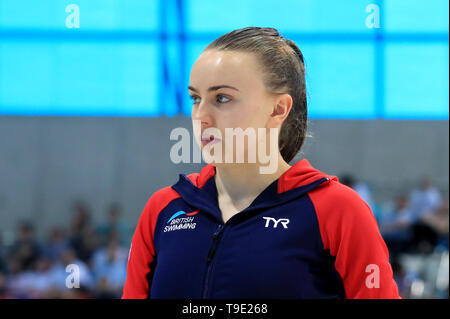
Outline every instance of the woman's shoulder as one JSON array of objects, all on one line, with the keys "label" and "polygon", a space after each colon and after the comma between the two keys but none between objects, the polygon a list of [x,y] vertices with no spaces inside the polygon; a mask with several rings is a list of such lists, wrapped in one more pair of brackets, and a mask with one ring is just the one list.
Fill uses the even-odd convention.
[{"label": "woman's shoulder", "polygon": [[164,205],[164,203],[168,203],[174,199],[175,199],[180,196],[179,195],[172,187],[172,185],[169,185],[158,189],[151,194],[147,201],[147,206],[151,205],[153,206],[157,205],[158,206]]},{"label": "woman's shoulder", "polygon": [[331,181],[327,187],[319,188],[313,191],[309,194],[314,206],[324,246],[332,248],[336,253],[337,245],[343,241],[362,241],[370,238],[378,241],[381,237],[378,230],[378,225],[374,215],[369,206],[355,190],[337,181]]},{"label": "woman's shoulder", "polygon": [[316,212],[321,215],[337,215],[341,217],[350,218],[361,215],[365,215],[369,213],[373,215],[369,206],[355,190],[335,180],[331,180],[325,187],[320,187],[308,193],[316,209]]},{"label": "woman's shoulder", "polygon": [[[173,186],[179,182],[179,181],[173,184],[162,187],[153,192],[150,196],[147,202],[147,206],[150,205],[157,205],[159,206],[169,202],[181,196],[174,190]],[[198,173],[192,173],[188,174],[178,174],[181,180],[181,175],[186,178],[190,180],[194,185],[198,186],[200,174]]]}]

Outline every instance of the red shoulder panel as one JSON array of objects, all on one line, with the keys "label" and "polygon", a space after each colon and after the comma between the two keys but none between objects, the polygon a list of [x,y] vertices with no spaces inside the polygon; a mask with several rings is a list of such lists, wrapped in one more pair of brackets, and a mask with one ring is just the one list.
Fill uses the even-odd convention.
[{"label": "red shoulder panel", "polygon": [[152,195],[148,201],[141,215],[136,229],[132,239],[127,267],[127,276],[123,291],[122,299],[143,299],[147,298],[149,289],[148,285],[147,276],[151,273],[150,265],[155,256],[154,237],[156,222],[160,212],[173,200],[181,196],[169,186],[159,190]]},{"label": "red shoulder panel", "polygon": [[398,288],[393,278],[393,274],[389,259],[389,253],[386,245],[379,231],[376,220],[370,208],[356,191],[334,180],[325,185],[308,193],[315,208],[319,224],[320,232],[325,250],[329,249],[331,255],[336,257],[335,267],[342,279],[347,298],[361,298],[365,299],[380,298],[384,299],[399,298]]}]

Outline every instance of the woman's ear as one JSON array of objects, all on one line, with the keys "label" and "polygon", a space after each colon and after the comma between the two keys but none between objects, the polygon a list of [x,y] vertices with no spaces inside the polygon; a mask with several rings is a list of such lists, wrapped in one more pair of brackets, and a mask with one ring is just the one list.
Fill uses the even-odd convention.
[{"label": "woman's ear", "polygon": [[276,99],[271,115],[270,115],[272,119],[273,120],[279,125],[281,125],[283,121],[287,118],[292,107],[292,97],[288,94],[282,94]]}]

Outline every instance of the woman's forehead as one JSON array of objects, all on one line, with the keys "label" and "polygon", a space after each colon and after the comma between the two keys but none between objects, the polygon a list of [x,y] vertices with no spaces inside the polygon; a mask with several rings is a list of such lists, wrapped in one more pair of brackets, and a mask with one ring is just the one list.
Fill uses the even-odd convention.
[{"label": "woman's forehead", "polygon": [[205,88],[213,85],[224,84],[243,87],[253,87],[261,83],[260,75],[260,71],[257,65],[255,57],[251,54],[238,52],[220,51],[212,50],[203,52],[194,64],[191,73],[191,85],[198,89],[205,89]]},{"label": "woman's forehead", "polygon": [[202,53],[197,60],[195,64],[205,64],[211,67],[226,67],[224,66],[238,67],[244,65],[248,65],[252,64],[254,58],[253,54],[248,53],[244,52],[233,51],[215,50],[207,50]]}]

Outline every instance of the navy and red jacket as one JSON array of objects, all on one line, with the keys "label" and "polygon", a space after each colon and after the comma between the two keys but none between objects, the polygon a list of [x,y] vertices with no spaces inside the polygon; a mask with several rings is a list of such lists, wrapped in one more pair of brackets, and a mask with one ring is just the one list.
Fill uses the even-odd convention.
[{"label": "navy and red jacket", "polygon": [[337,177],[328,175],[312,167],[306,159],[301,159],[257,196],[250,206],[233,216],[224,224],[218,204],[215,180],[215,167],[208,163],[200,172],[188,175],[180,174],[177,184],[160,189],[150,197],[140,217],[131,245],[127,267],[127,278],[124,286],[122,298],[164,298],[168,299],[221,298],[267,298],[306,299],[325,298],[333,299],[350,298],[400,298],[389,260],[388,250],[381,236],[374,216],[366,202],[352,189],[340,183]]}]

